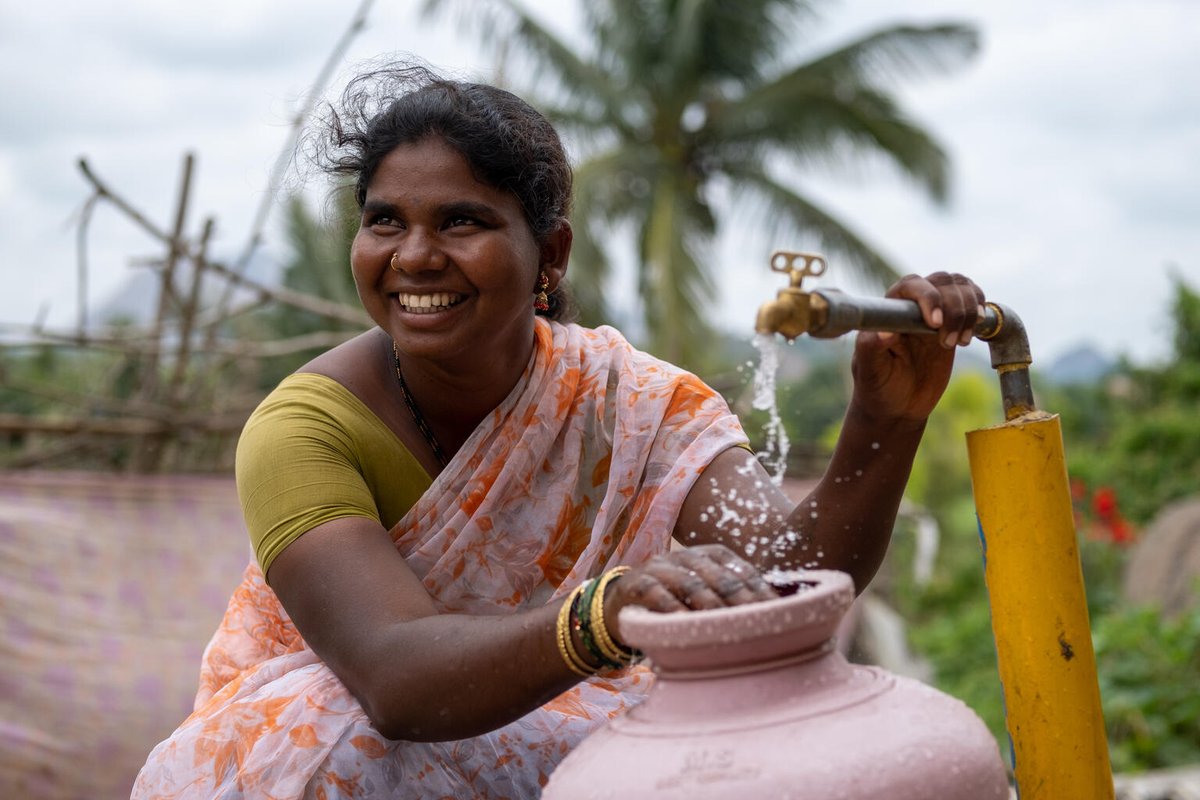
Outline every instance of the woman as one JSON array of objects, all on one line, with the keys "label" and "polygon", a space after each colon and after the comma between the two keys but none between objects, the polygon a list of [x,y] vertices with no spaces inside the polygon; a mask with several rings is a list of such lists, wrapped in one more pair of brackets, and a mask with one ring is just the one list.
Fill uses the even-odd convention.
[{"label": "woman", "polygon": [[746,448],[746,437],[721,398],[693,376],[634,350],[611,328],[589,330],[544,319],[559,312],[572,235],[568,217],[572,175],[559,139],[547,121],[517,97],[490,86],[443,81],[418,68],[401,68],[356,80],[331,120],[330,167],[353,178],[363,217],[350,256],[358,293],[376,328],[316,358],[282,383],[249,420],[238,448],[238,485],[256,554],[205,657],[195,713],[152,753],[137,782],[134,797],[533,797],[571,746],[643,697],[651,678],[622,640],[619,611],[632,603],[665,612],[736,605],[775,597],[761,572],[777,567],[819,566],[846,570],[864,588],[882,558],[923,425],[949,378],[955,345],[968,343],[983,293],[961,275],[909,276],[888,292],[917,301],[937,337],[860,335],[854,357],[855,392],[826,479],[794,510]]}]

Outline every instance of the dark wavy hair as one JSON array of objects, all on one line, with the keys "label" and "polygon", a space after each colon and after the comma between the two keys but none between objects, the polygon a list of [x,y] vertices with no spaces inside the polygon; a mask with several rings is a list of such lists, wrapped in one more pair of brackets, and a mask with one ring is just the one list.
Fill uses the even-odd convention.
[{"label": "dark wavy hair", "polygon": [[[315,164],[337,178],[350,179],[357,204],[362,208],[367,188],[382,161],[396,147],[436,136],[467,159],[475,179],[511,193],[518,199],[534,237],[541,242],[569,218],[574,176],[558,133],[545,117],[517,95],[491,85],[452,80],[439,76],[427,66],[408,62],[376,66],[352,79],[345,89],[337,106],[327,106],[316,137],[310,140]],[[576,317],[575,306],[563,281],[550,296],[550,310],[538,313],[559,321]]]}]

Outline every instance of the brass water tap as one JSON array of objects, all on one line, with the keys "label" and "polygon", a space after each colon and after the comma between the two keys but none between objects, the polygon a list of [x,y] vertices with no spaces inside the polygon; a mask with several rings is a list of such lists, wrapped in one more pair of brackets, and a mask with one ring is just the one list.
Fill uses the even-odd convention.
[{"label": "brass water tap", "polygon": [[787,251],[776,251],[770,258],[771,270],[789,275],[789,287],[779,290],[776,299],[765,302],[759,309],[756,318],[756,331],[761,334],[779,333],[790,341],[819,327],[825,310],[825,303],[820,296],[803,290],[802,283],[805,277],[816,277],[824,273],[827,265],[825,259],[820,255]]}]

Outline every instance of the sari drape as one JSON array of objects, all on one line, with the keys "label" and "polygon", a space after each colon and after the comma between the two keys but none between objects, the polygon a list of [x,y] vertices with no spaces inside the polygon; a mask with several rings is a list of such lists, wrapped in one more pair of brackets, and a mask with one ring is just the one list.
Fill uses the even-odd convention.
[{"label": "sari drape", "polygon": [[[538,320],[532,359],[514,390],[481,424],[390,535],[442,613],[507,614],[557,601],[582,581],[618,564],[635,564],[668,549],[678,510],[699,474],[721,450],[746,442],[741,427],[720,396],[693,376],[634,349],[613,328],[588,329]],[[194,714],[152,752],[135,785],[133,798],[536,798],[557,762],[589,733],[642,698],[652,679],[643,667],[585,680],[540,708],[499,729],[467,740],[428,743],[386,740],[374,729],[358,703],[301,637],[253,562],[231,600],[225,618],[205,651]]]}]

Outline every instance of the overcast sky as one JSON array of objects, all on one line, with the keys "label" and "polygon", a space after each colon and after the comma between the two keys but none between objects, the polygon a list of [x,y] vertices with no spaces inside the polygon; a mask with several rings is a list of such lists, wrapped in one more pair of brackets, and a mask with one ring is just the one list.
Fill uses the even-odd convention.
[{"label": "overcast sky", "polygon": [[[1046,362],[1084,341],[1145,363],[1167,357],[1172,273],[1200,290],[1200,3],[1195,0],[908,0],[845,0],[825,4],[822,25],[796,44],[797,61],[823,45],[888,22],[951,20],[973,21],[983,33],[984,49],[972,65],[952,76],[926,78],[899,88],[906,107],[940,139],[954,159],[955,176],[952,206],[937,210],[885,169],[866,170],[852,183],[826,176],[801,176],[804,187],[901,265],[902,271],[956,270],[972,275],[992,297],[1013,307],[1027,323],[1036,360]],[[348,22],[356,4],[303,0],[210,0],[204,3],[63,0],[50,5],[0,0],[0,323],[29,323],[46,307],[51,323],[66,327],[76,318],[75,219],[89,191],[74,162],[83,155],[110,186],[167,228],[185,150],[198,157],[189,230],[211,215],[217,219],[216,253],[226,257],[240,250],[298,101]],[[423,23],[412,0],[377,0],[366,31],[355,39],[347,58],[352,63],[389,51],[413,52],[435,65],[487,80],[492,62],[469,35],[456,35],[453,17]],[[718,250],[721,325],[750,333],[755,308],[781,285],[765,266],[774,248],[812,249],[813,242],[729,238]],[[129,260],[159,254],[161,250],[111,209],[102,208],[91,223],[91,303],[101,305],[134,273]],[[570,7],[554,12],[552,24],[569,33],[579,13]],[[854,288],[834,261],[822,285]]]}]

